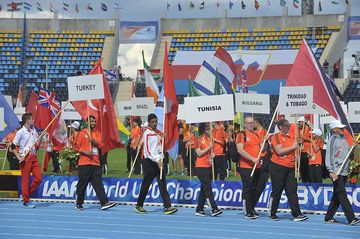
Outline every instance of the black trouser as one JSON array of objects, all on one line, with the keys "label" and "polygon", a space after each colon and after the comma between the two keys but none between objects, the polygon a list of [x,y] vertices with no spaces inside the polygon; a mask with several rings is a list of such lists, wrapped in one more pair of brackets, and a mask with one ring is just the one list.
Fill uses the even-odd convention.
[{"label": "black trouser", "polygon": [[239,171],[241,178],[243,186],[242,196],[243,202],[244,214],[252,213],[254,210],[254,208],[262,193],[265,188],[265,183],[266,185],[267,177],[266,179],[267,174],[266,172],[262,172],[261,169],[256,169],[254,173],[253,177],[251,177],[252,168],[239,168]]},{"label": "black trouser", "polygon": [[336,213],[339,206],[340,204],[342,208],[347,219],[349,223],[355,218],[354,212],[347,196],[345,185],[348,177],[339,175],[337,180],[333,183],[333,195],[326,214],[325,219],[326,220],[332,219],[335,214]]},{"label": "black trouser", "polygon": [[308,165],[309,163],[309,157],[307,153],[303,152],[301,152],[300,173],[303,184],[304,183],[310,182],[309,177]]},{"label": "black trouser", "polygon": [[96,193],[96,194],[100,201],[101,205],[107,204],[108,200],[108,199],[105,193],[104,187],[102,182],[102,178],[101,167],[96,165],[81,165],[83,166],[78,166],[78,182],[76,191],[77,197],[76,203],[79,204],[83,204],[85,195],[85,192],[89,182],[91,182],[92,185]]},{"label": "black trouser", "polygon": [[52,161],[53,165],[53,171],[56,173],[58,173],[60,170],[59,153],[59,151],[57,150],[53,150],[51,154]]},{"label": "black trouser", "polygon": [[129,144],[128,143],[126,150],[127,148],[127,169],[129,173],[131,169],[132,164],[131,166],[132,151],[132,150]]},{"label": "black trouser", "polygon": [[[140,153],[142,152],[139,152],[139,154],[136,160],[134,168],[134,174],[136,175],[140,175],[141,171],[141,157]],[[134,164],[134,162],[136,157],[137,151],[136,149],[132,149],[132,160]]]},{"label": "black trouser", "polygon": [[212,169],[210,168],[195,168],[195,173],[196,175],[199,179],[201,183],[201,186],[198,199],[198,204],[196,210],[199,211],[203,211],[206,200],[208,200],[208,202],[212,208],[213,209],[218,209],[216,202],[215,202],[211,184],[212,176]]},{"label": "black trouser", "polygon": [[[182,156],[184,163],[185,168],[186,166],[187,171],[187,175],[190,176],[190,149],[185,148],[185,150],[183,152]],[[191,162],[192,176],[194,175],[194,171],[196,159],[196,153],[194,148],[192,148],[191,151]]]},{"label": "black trouser", "polygon": [[104,173],[104,174],[108,174],[108,164],[107,160],[108,152],[100,156],[100,160],[101,168]]},{"label": "black trouser", "polygon": [[312,164],[314,165],[309,165],[308,168],[309,174],[309,178],[311,183],[322,183],[322,165],[318,164]]},{"label": "black trouser", "polygon": [[288,168],[284,166],[271,162],[269,166],[270,171],[270,175],[272,183],[272,189],[269,206],[271,209],[271,215],[275,215],[277,211],[282,193],[285,188],[285,191],[292,214],[294,217],[298,216],[302,214],[300,210],[297,193],[297,184],[295,176],[295,168]]},{"label": "black trouser", "polygon": [[226,170],[227,166],[227,164],[226,159],[224,155],[217,155],[219,156],[215,156],[214,161],[214,168],[215,180],[219,179],[218,178],[218,174],[220,180],[224,180],[226,178],[227,174]]},{"label": "black trouser", "polygon": [[170,197],[167,190],[166,185],[166,181],[167,167],[164,166],[162,174],[162,180],[160,180],[160,170],[157,163],[146,157],[143,161],[143,180],[141,186],[140,193],[137,202],[137,206],[143,206],[146,197],[150,186],[152,183],[155,177],[156,177],[161,197],[162,197],[164,208],[168,208],[172,206],[171,205]]},{"label": "black trouser", "polygon": [[8,152],[7,157],[8,162],[9,160],[10,170],[19,170],[19,161],[13,152]]}]

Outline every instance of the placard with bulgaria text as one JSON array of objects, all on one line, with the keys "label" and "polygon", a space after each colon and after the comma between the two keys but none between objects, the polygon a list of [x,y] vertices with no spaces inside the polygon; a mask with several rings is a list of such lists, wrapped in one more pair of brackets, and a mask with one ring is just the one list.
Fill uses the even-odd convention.
[{"label": "placard with bulgaria text", "polygon": [[237,93],[235,96],[235,102],[236,112],[254,113],[265,114],[270,114],[270,98],[268,94],[258,94],[246,93],[248,94],[241,93]]}]

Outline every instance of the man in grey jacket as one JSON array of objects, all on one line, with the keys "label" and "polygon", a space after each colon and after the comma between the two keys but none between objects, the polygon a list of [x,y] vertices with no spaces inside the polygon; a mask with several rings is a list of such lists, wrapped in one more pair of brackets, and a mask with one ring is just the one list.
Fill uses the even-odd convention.
[{"label": "man in grey jacket", "polygon": [[332,134],[332,135],[327,145],[325,162],[326,166],[329,171],[331,179],[333,183],[333,195],[326,214],[325,218],[325,222],[330,223],[337,223],[339,222],[333,218],[339,206],[341,206],[350,225],[354,225],[360,223],[360,219],[356,218],[353,210],[346,193],[345,185],[347,181],[347,176],[349,168],[349,161],[347,161],[342,169],[338,175],[338,172],[348,153],[351,147],[348,142],[352,140],[346,138],[345,130],[345,126],[340,121],[336,120],[329,124]]}]

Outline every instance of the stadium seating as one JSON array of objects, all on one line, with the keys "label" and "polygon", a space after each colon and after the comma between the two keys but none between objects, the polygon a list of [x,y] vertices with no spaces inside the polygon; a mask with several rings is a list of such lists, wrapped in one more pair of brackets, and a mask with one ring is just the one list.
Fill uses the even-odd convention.
[{"label": "stadium seating", "polygon": [[[352,102],[359,102],[360,100],[360,81],[350,80],[343,94],[343,95],[345,102],[345,103]],[[351,125],[355,133],[356,132],[360,132],[360,123],[352,123]]]},{"label": "stadium seating", "polygon": [[169,51],[169,62],[172,62],[178,50],[185,51],[214,51],[220,46],[227,50],[280,50],[297,49],[300,47],[302,39],[306,38],[310,46],[316,49],[315,54],[319,59],[332,33],[340,30],[340,27],[336,26],[329,26],[327,27],[316,28],[314,32],[313,29],[302,27],[297,27],[281,29],[280,28],[238,29],[229,29],[225,31],[221,31],[216,29],[202,30],[198,30],[194,32],[183,30],[178,31],[172,30],[163,32],[165,36],[172,36],[172,39]]}]

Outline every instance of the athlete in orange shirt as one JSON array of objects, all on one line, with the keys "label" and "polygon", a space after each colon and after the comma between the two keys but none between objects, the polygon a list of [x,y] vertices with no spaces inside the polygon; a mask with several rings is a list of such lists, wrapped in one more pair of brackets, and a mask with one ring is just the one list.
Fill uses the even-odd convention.
[{"label": "athlete in orange shirt", "polygon": [[[142,133],[142,131],[140,127],[140,122],[138,119],[134,119],[133,124],[133,128],[132,128],[130,137],[131,139],[131,143],[130,145],[132,153],[132,160],[134,163],[137,152],[138,145],[141,139]],[[136,175],[140,175],[141,171],[141,160],[138,158],[135,163],[134,170],[134,174]]]},{"label": "athlete in orange shirt", "polygon": [[321,154],[323,146],[324,146],[324,142],[321,136],[322,136],[322,131],[319,129],[314,129],[312,132],[313,142],[308,151],[309,159],[309,166],[308,166],[310,182],[313,183],[322,183],[322,154]]},{"label": "athlete in orange shirt", "polygon": [[304,183],[310,182],[309,175],[308,165],[309,163],[309,157],[308,152],[310,148],[311,134],[311,129],[305,117],[301,117],[298,121],[297,120],[298,124],[299,134],[298,132],[299,137],[302,141],[302,146],[300,162],[300,173],[303,184]]},{"label": "athlete in orange shirt", "polygon": [[220,180],[224,180],[227,175],[226,168],[227,170],[227,164],[225,156],[225,148],[228,137],[221,122],[216,122],[214,125],[213,133],[214,149],[215,158],[214,159],[214,171],[216,181],[218,177],[218,175]]},{"label": "athlete in orange shirt", "polygon": [[282,193],[284,188],[293,217],[293,221],[303,221],[308,219],[308,217],[304,216],[300,210],[297,193],[297,182],[295,176],[295,152],[298,148],[299,141],[293,137],[289,135],[290,124],[286,119],[282,119],[277,122],[278,128],[280,132],[273,135],[271,139],[271,143],[274,149],[269,169],[272,183],[272,190],[269,203],[270,213],[269,220],[278,221],[279,219],[276,214]]},{"label": "athlete in orange shirt", "polygon": [[211,150],[213,146],[210,139],[209,134],[209,125],[205,123],[200,123],[199,128],[199,136],[197,142],[196,153],[198,157],[197,158],[195,168],[195,174],[199,179],[201,183],[201,187],[199,195],[198,202],[195,215],[200,216],[206,216],[204,211],[204,207],[206,199],[212,208],[211,216],[216,216],[222,213],[222,211],[218,209],[216,202],[215,202],[211,184],[212,179],[211,158],[215,155],[211,154]]},{"label": "athlete in orange shirt", "polygon": [[100,149],[104,146],[102,141],[102,137],[99,131],[95,129],[96,125],[96,120],[94,116],[89,116],[91,133],[89,133],[88,129],[84,129],[79,133],[77,141],[78,149],[80,155],[78,163],[78,182],[76,192],[77,196],[75,210],[84,210],[83,205],[85,197],[85,191],[90,181],[101,204],[101,210],[105,210],[112,207],[116,205],[116,203],[110,203],[106,195],[102,181],[102,176],[100,164],[99,153]]},{"label": "athlete in orange shirt", "polygon": [[[185,149],[183,153],[183,157],[185,166],[187,169],[187,173],[189,177],[190,175],[190,167],[193,169],[194,169],[196,159],[196,155],[195,151],[196,147],[195,140],[195,136],[193,132],[194,130],[194,124],[191,124],[189,129],[183,132],[183,142],[185,146]],[[190,160],[190,150],[191,152],[191,163]],[[193,174],[193,170],[192,171]]]}]

